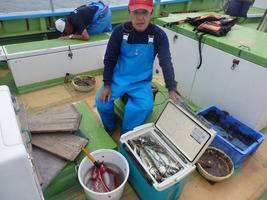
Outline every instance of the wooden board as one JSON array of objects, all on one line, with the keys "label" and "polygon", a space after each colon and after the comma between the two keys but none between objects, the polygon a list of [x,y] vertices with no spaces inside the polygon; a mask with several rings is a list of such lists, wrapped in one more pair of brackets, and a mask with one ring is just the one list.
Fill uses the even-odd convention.
[{"label": "wooden board", "polygon": [[34,134],[32,137],[32,144],[49,152],[65,159],[72,161],[77,157],[81,150],[81,146],[85,146],[88,142],[89,141],[81,137],[77,136],[73,134],[61,133],[46,133],[48,134],[43,133],[41,134]]},{"label": "wooden board", "polygon": [[53,132],[51,133],[60,132],[72,132],[76,131],[79,127],[81,116],[76,110],[73,105],[66,105],[64,106],[49,108],[36,114],[28,118],[29,124],[29,128],[32,133],[37,133],[35,132],[42,133],[40,132],[46,133]]},{"label": "wooden board", "polygon": [[69,162],[64,159],[50,153],[45,150],[41,149],[37,147],[33,146],[33,162],[36,169],[37,175],[39,182],[41,185],[42,189],[45,189],[49,184],[58,174],[64,167],[64,166]]}]

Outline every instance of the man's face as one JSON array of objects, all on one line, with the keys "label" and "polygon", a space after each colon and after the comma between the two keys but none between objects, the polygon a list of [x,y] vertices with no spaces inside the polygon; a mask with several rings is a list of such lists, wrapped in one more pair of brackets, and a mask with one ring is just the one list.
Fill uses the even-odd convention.
[{"label": "man's face", "polygon": [[73,33],[73,27],[70,23],[66,22],[65,29],[64,28],[64,33],[65,35],[69,35]]},{"label": "man's face", "polygon": [[130,17],[132,24],[136,31],[141,32],[145,31],[149,24],[150,20],[152,16],[152,12],[147,11],[149,10],[141,9],[136,9],[138,10],[130,11]]}]

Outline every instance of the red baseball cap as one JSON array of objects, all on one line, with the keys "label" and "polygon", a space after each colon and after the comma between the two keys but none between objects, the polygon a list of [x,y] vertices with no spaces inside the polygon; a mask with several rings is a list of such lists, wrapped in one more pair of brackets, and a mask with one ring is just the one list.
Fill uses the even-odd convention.
[{"label": "red baseball cap", "polygon": [[149,11],[150,12],[152,11],[153,7],[153,0],[129,0],[129,4],[128,4],[130,11],[133,11],[139,9],[144,9]]}]

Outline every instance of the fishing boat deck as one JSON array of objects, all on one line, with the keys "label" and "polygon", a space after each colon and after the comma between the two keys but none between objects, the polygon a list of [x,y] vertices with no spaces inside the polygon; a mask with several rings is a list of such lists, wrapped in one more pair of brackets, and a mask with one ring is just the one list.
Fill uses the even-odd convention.
[{"label": "fishing boat deck", "polygon": [[[8,56],[12,57],[26,53],[31,54],[42,53],[52,49],[70,50],[70,46],[78,46],[87,45],[87,42],[74,40],[66,41],[55,39],[49,34],[53,32],[53,20],[58,17],[67,15],[72,9],[62,10],[50,13],[44,11],[1,16],[2,22],[0,26],[0,60],[5,60],[5,62],[0,62],[0,85],[8,85],[13,95],[18,92],[26,94],[17,94],[18,100],[25,105],[28,113],[31,114],[52,106],[57,106],[65,104],[74,103],[78,111],[84,115],[80,127],[81,131],[85,131],[92,137],[87,147],[89,151],[105,147],[108,148],[116,149],[120,136],[119,129],[111,137],[102,129],[101,121],[95,106],[95,95],[102,82],[102,76],[96,76],[96,88],[92,91],[87,93],[83,93],[75,91],[70,84],[58,84],[63,82],[64,77],[44,77],[44,72],[41,77],[48,81],[38,80],[38,83],[26,83],[21,86],[14,83],[14,74],[6,64],[6,60]],[[239,200],[267,200],[267,140],[265,140],[254,154],[248,157],[240,168],[236,169],[232,177],[219,183],[211,184],[206,180],[196,171],[187,178],[185,186],[179,199],[182,200],[196,200],[200,199],[211,200],[230,200],[234,199]],[[254,36],[255,30],[258,26],[260,17],[264,14],[265,9],[255,8],[254,7],[249,10],[249,17],[234,28],[236,35],[232,38],[215,38],[211,36],[205,36],[207,44],[238,56],[240,52],[241,57],[250,61],[266,67],[266,47],[262,38],[263,33],[258,33]],[[45,200],[86,200],[85,195],[78,181],[77,175],[74,169],[76,164],[78,164],[85,155],[80,154],[74,162],[70,162],[66,166],[44,191]],[[210,9],[218,8],[220,2],[207,0],[196,1],[184,0],[176,0],[174,4],[169,1],[162,1],[154,13],[156,18],[160,16],[160,12],[192,11],[196,10],[206,12]],[[117,24],[128,20],[128,11],[126,5],[112,6],[113,24]],[[162,85],[157,97],[153,114],[147,121],[154,121],[160,112],[167,98],[167,94]],[[131,186],[127,184],[122,197],[123,200],[135,200],[139,199]],[[182,19],[188,14],[172,15],[162,20],[153,20],[159,25],[166,22],[170,22]],[[193,37],[192,27],[184,24],[179,27],[175,27],[174,31]],[[55,69],[49,70],[47,62],[50,60],[61,60],[57,57],[52,59],[46,59],[44,68],[40,67],[41,62],[37,62],[38,66],[47,72],[55,71]],[[240,50],[240,44],[235,41],[245,42],[245,48],[247,43],[252,45],[251,52],[246,49]],[[91,37],[90,42],[108,39],[108,35],[96,36],[95,40]],[[33,78],[33,71],[29,70],[26,74],[26,79]],[[154,81],[163,85],[161,77],[154,76]],[[121,107],[116,106],[118,115],[122,113]],[[267,133],[267,127],[260,132]],[[94,71],[91,75],[100,74]],[[69,72],[75,74],[81,72]],[[7,56],[2,53],[7,52]],[[85,63],[83,59],[78,59]],[[83,72],[88,70],[83,68]],[[97,65],[98,69],[102,67]],[[6,45],[5,49],[2,45]],[[74,65],[77,69],[78,65]],[[21,71],[21,64],[19,68]]]},{"label": "fishing boat deck", "polygon": [[[241,167],[235,170],[234,175],[229,179],[219,183],[212,184],[207,181],[196,171],[188,177],[187,182],[183,190],[179,199],[182,200],[191,199],[189,200],[201,199],[210,200],[214,199],[219,200],[230,200],[234,199],[247,200],[251,200],[255,199],[262,200],[267,199],[267,139],[261,145],[255,154],[249,156]],[[33,113],[48,107],[77,102],[81,101],[85,102],[88,107],[93,113],[96,120],[100,123],[100,119],[95,106],[95,96],[98,88],[99,88],[102,81],[102,76],[96,76],[96,88],[92,91],[88,93],[83,93],[75,91],[70,84],[64,84],[36,91],[24,94],[18,95],[18,99],[26,105],[28,113]],[[50,200],[63,199],[67,200],[72,199],[81,200],[85,199],[85,195],[77,180],[75,184],[64,191],[60,193],[56,193],[45,198]],[[134,200],[139,198],[129,184],[127,184],[123,195],[122,199]],[[118,143],[119,139],[119,129],[112,137],[114,141]],[[162,83],[161,78],[156,77],[155,82]],[[261,131],[266,134],[267,129]],[[65,177],[61,177],[63,181]],[[60,184],[65,184],[64,181]]]}]

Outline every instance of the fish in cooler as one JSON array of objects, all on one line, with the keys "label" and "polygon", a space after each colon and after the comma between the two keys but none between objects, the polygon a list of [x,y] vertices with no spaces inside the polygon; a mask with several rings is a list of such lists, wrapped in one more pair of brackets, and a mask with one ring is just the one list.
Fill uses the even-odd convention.
[{"label": "fish in cooler", "polygon": [[173,158],[165,147],[158,142],[153,136],[149,135],[145,135],[132,140],[129,140],[128,143],[129,145],[132,149],[139,157],[141,161],[148,169],[151,175],[155,178],[157,182],[161,182],[165,180],[169,177],[179,172],[183,167],[180,163]]}]

